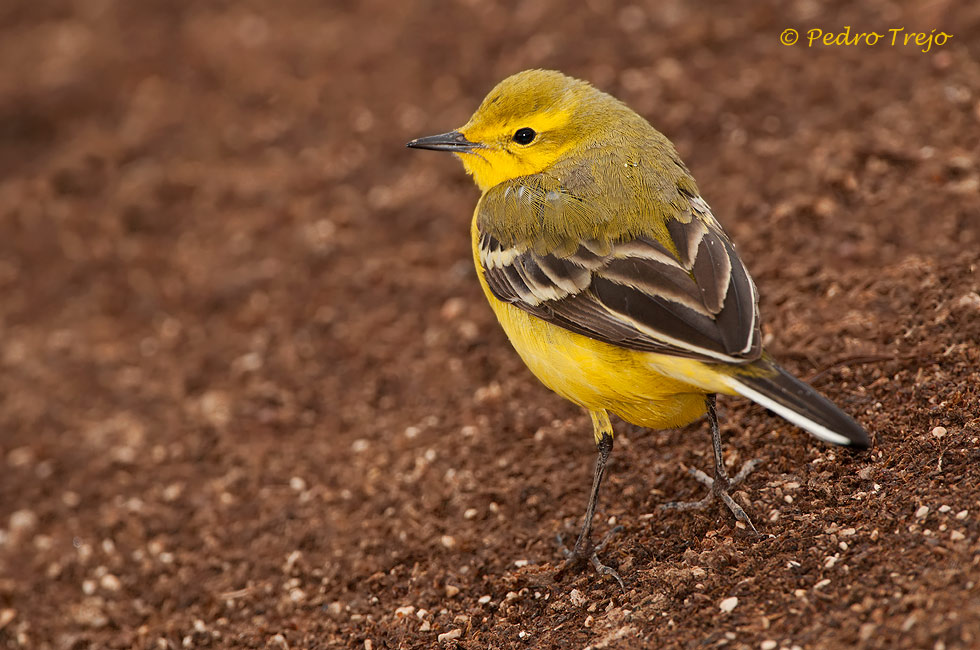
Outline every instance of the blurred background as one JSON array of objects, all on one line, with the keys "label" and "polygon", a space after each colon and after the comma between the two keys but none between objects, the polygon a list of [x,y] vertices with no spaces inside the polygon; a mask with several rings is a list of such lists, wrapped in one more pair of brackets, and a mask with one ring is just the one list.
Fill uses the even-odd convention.
[{"label": "blurred background", "polygon": [[[646,2],[527,0],[491,2],[4,0],[0,13],[0,648],[255,648],[602,647],[967,647],[980,642],[978,379],[980,324],[980,4],[969,2]],[[594,455],[587,419],[537,383],[510,349],[477,287],[469,245],[469,219],[478,194],[455,160],[403,147],[412,138],[458,128],[500,78],[530,67],[557,68],[619,96],[673,140],[760,286],[766,347],[875,431],[878,450],[862,457],[827,448],[743,401],[724,403],[729,459],[764,458],[743,494],[767,538],[754,541],[735,529],[723,511],[661,515],[658,503],[701,496],[684,469],[710,463],[706,428],[648,434],[622,424],[600,515],[627,528],[606,553],[629,585],[626,595],[588,573],[551,585],[546,577],[558,564],[553,534],[575,525],[584,508]],[[916,45],[805,46],[806,30],[844,31],[945,31],[954,37],[924,54]],[[802,32],[794,47],[779,43],[787,27]],[[734,595],[739,606],[721,614],[717,603]]]}]

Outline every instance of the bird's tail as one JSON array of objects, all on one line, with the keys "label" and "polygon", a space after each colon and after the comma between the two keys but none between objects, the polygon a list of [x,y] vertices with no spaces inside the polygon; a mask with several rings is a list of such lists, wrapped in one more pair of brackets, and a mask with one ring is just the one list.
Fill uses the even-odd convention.
[{"label": "bird's tail", "polygon": [[871,444],[868,434],[860,424],[807,384],[796,378],[774,363],[764,359],[750,367],[753,372],[728,376],[723,380],[735,392],[759,404],[822,440],[835,444],[867,449]]}]

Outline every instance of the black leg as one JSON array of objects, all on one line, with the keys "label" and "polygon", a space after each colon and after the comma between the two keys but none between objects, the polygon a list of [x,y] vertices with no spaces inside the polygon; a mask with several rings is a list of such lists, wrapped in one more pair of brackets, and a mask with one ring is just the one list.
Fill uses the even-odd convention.
[{"label": "black leg", "polygon": [[712,442],[714,461],[714,470],[715,480],[720,482],[720,489],[726,489],[730,486],[726,471],[723,457],[719,423],[718,422],[716,407],[716,394],[710,394],[706,396],[707,412],[712,438]]},{"label": "black leg", "polygon": [[594,515],[596,510],[601,483],[609,457],[613,447],[613,434],[607,413],[592,411],[591,415],[599,454],[596,463],[592,488],[582,528],[574,547],[571,551],[564,547],[560,534],[558,540],[563,553],[567,559],[564,569],[590,562],[599,574],[613,577],[625,592],[623,581],[613,569],[601,563],[597,553],[605,547],[611,535],[622,529],[618,526],[611,530],[598,545],[593,544],[591,535]]},{"label": "black leg", "polygon": [[707,414],[711,431],[714,462],[714,478],[709,477],[700,470],[691,468],[690,473],[695,479],[710,488],[708,495],[699,501],[693,502],[675,502],[664,504],[661,509],[684,510],[704,509],[716,496],[724,503],[738,520],[743,522],[755,532],[758,532],[751,520],[740,505],[735,502],[729,494],[728,490],[742,481],[758,464],[759,460],[751,460],[745,463],[734,479],[729,479],[725,468],[722,450],[721,438],[716,409],[716,397],[713,393],[706,396]]},{"label": "black leg", "polygon": [[574,555],[583,558],[588,557],[593,549],[593,545],[591,540],[592,524],[598,500],[599,490],[607,462],[613,447],[613,437],[604,432],[598,444],[599,455],[596,462],[593,483],[583,525],[573,551]]}]

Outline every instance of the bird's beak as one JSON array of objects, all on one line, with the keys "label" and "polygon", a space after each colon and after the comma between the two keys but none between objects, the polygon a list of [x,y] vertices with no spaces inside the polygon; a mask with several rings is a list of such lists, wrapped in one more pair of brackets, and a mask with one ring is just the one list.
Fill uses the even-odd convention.
[{"label": "bird's beak", "polygon": [[405,145],[410,148],[426,149],[461,153],[468,152],[481,147],[481,144],[468,141],[462,133],[458,131],[452,131],[447,133],[419,138],[409,142]]}]

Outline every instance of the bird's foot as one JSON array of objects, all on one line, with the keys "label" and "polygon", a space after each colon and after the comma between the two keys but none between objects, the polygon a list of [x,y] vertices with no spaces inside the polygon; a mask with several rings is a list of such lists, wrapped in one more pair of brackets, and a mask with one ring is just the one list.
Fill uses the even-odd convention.
[{"label": "bird's foot", "polygon": [[726,505],[738,521],[742,521],[758,535],[758,531],[742,507],[734,501],[728,491],[743,481],[755,468],[762,461],[757,459],[746,462],[735,476],[730,479],[723,475],[712,478],[699,469],[692,468],[688,471],[695,479],[709,488],[708,494],[699,501],[687,502],[672,502],[661,505],[661,510],[674,510],[683,511],[704,509],[717,497]]},{"label": "bird's foot", "polygon": [[623,526],[614,526],[597,545],[593,545],[590,539],[584,539],[580,537],[573,549],[568,549],[565,545],[561,534],[556,535],[560,551],[566,559],[563,565],[559,570],[558,575],[568,570],[577,569],[587,562],[591,563],[598,575],[612,577],[619,585],[624,594],[626,592],[623,580],[613,568],[602,563],[598,556],[605,548],[613,537],[623,530]]}]

